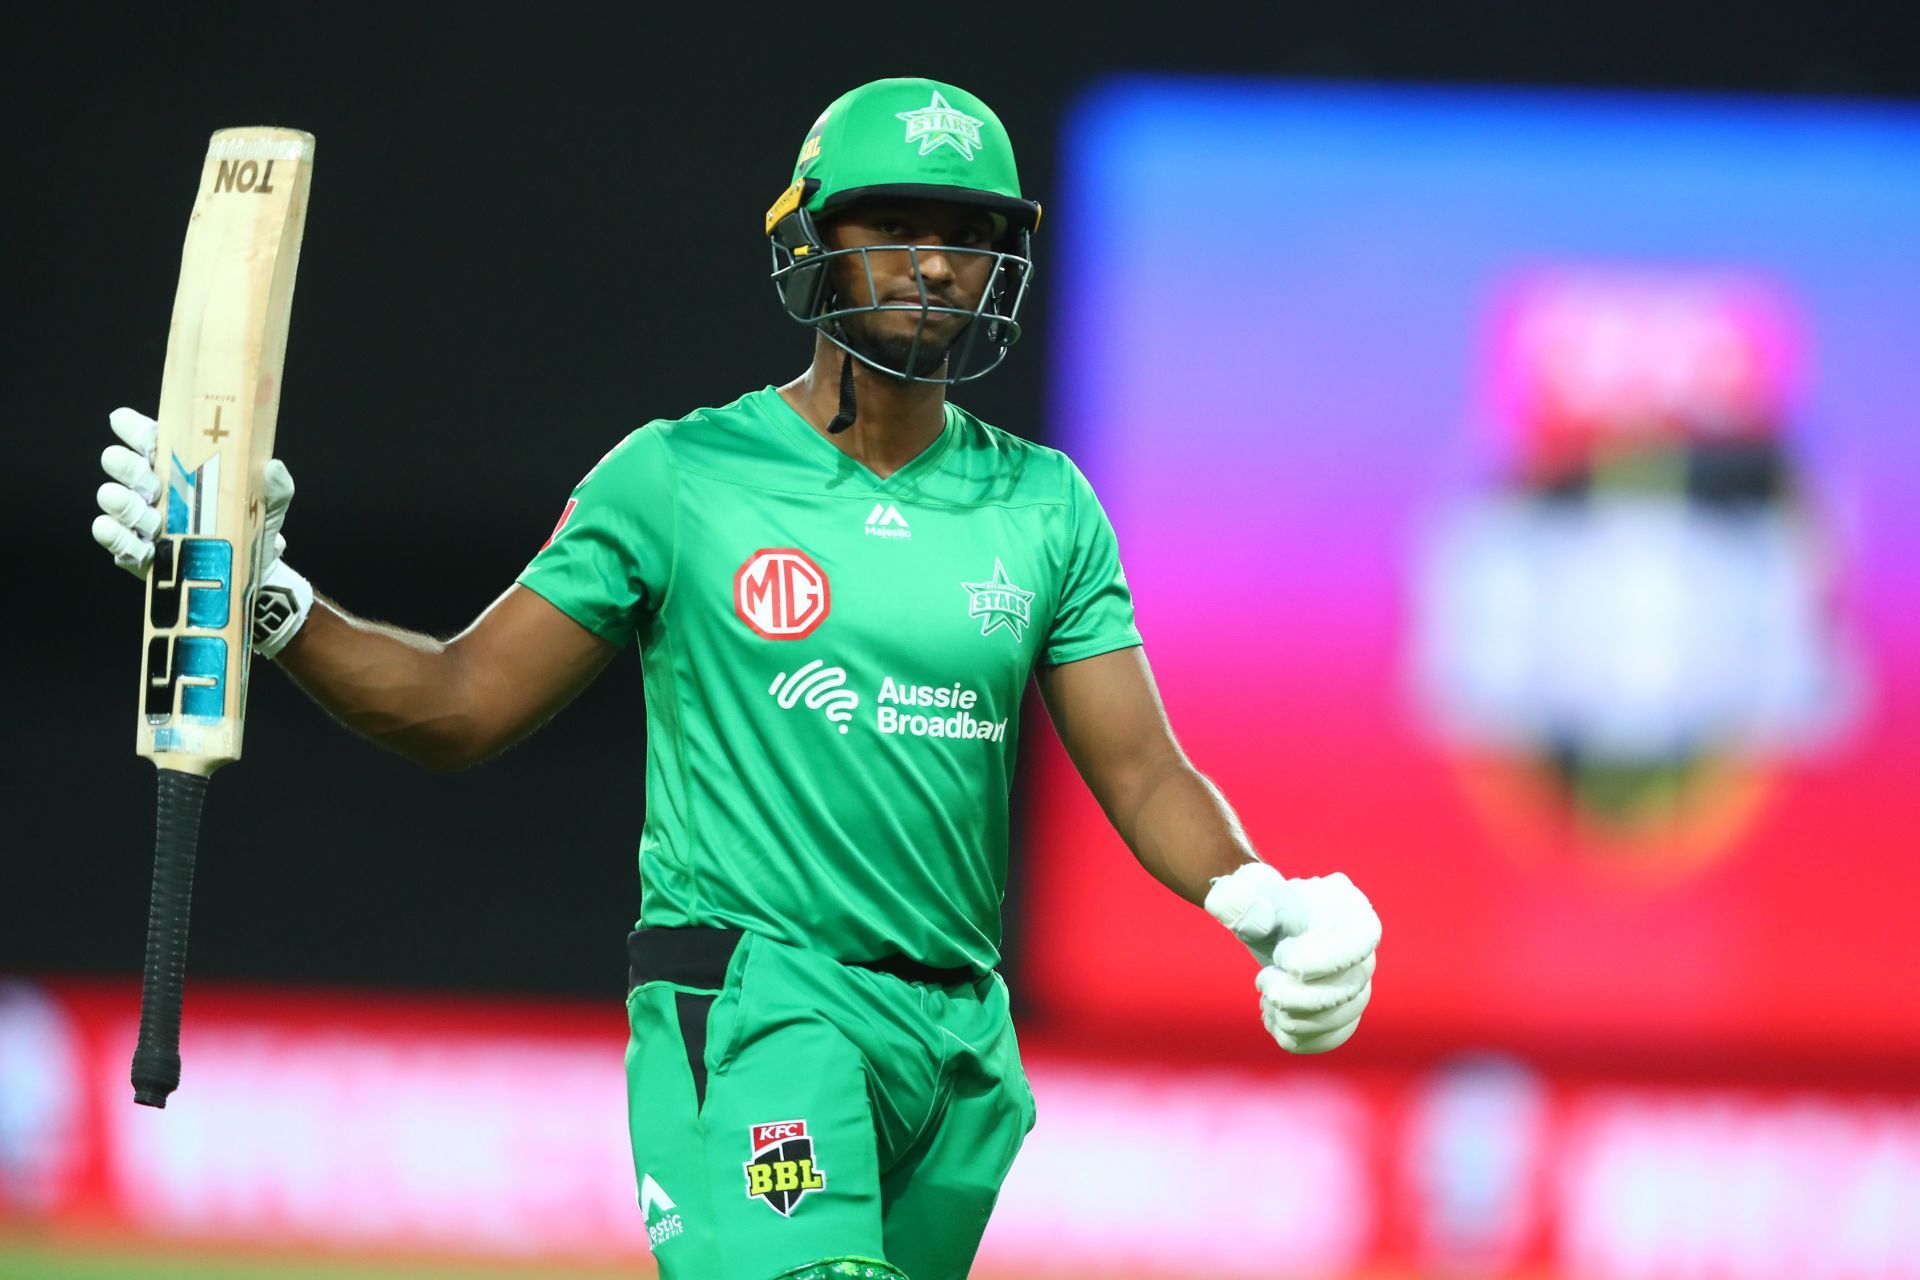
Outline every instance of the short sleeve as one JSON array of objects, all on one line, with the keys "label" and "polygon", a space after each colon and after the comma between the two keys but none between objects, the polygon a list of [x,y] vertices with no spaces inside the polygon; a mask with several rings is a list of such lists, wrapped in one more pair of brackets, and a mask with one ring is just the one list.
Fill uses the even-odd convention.
[{"label": "short sleeve", "polygon": [[1116,535],[1090,484],[1076,467],[1071,470],[1070,487],[1072,542],[1058,604],[1042,657],[1045,664],[1058,665],[1143,643],[1135,624],[1133,603],[1119,556]]},{"label": "short sleeve", "polygon": [[662,430],[641,428],[617,445],[575,486],[552,535],[516,580],[604,639],[620,647],[631,641],[642,619],[660,608],[674,561],[674,478],[670,451]]}]

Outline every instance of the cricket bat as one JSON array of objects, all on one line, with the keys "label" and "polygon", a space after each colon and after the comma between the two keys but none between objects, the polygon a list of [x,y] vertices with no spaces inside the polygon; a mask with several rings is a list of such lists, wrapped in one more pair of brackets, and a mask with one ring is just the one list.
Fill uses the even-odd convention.
[{"label": "cricket bat", "polygon": [[208,780],[217,768],[240,758],[251,649],[250,624],[264,545],[263,468],[273,451],[283,363],[312,166],[314,137],[288,128],[250,127],[220,130],[211,138],[185,239],[160,394],[155,462],[163,483],[163,520],[148,581],[138,706],[137,751],[159,769],[156,844],[139,1036],[131,1071],[136,1103],[162,1108],[181,1079],[178,1047],[190,904],[201,811]]}]

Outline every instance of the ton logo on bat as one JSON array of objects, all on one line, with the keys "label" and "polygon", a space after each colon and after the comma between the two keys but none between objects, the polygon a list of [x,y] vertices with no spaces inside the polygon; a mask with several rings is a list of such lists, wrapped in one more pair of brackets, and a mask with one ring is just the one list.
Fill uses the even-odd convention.
[{"label": "ton logo on bat", "polygon": [[214,188],[215,193],[231,191],[271,194],[272,190],[272,174],[275,161],[270,159],[263,164],[254,160],[235,161],[223,160],[219,162]]}]

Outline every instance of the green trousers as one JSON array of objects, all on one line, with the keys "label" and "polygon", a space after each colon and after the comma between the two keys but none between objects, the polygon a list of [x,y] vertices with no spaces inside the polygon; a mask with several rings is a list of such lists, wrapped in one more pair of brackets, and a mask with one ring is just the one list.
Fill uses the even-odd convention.
[{"label": "green trousers", "polygon": [[850,1258],[885,1264],[912,1280],[961,1280],[966,1276],[999,1190],[1035,1114],[1010,1019],[1006,987],[996,974],[949,984],[858,967],[748,933],[689,929],[640,931],[633,936],[627,1071],[630,1133],[640,1201],[662,1280],[801,1280],[822,1264]]}]

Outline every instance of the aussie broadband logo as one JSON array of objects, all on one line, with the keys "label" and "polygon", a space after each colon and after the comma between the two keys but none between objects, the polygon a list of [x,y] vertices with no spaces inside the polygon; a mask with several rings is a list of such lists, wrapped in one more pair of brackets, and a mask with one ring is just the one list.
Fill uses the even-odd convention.
[{"label": "aussie broadband logo", "polygon": [[832,603],[827,575],[804,550],[796,548],[763,548],[754,552],[735,574],[735,604],[737,616],[760,637],[771,640],[794,640],[808,636],[827,618]]},{"label": "aussie broadband logo", "polygon": [[803,701],[808,707],[821,710],[828,721],[835,724],[842,735],[848,733],[851,719],[860,702],[859,694],[845,687],[848,675],[842,666],[827,667],[820,659],[813,659],[791,673],[778,674],[768,689],[782,708],[791,708]]},{"label": "aussie broadband logo", "polygon": [[[978,693],[956,682],[946,686],[900,684],[885,676],[876,701],[875,727],[882,733],[937,738],[979,739],[996,743],[1004,741],[1008,721],[1005,717],[993,722],[976,716],[972,712],[978,702]],[[928,714],[915,708],[929,708],[934,714]]]},{"label": "aussie broadband logo", "polygon": [[[957,681],[942,685],[911,684],[884,677],[873,700],[872,728],[883,734],[911,737],[976,740],[991,743],[1004,743],[1009,718],[987,719],[975,713],[981,702],[980,692]],[[848,734],[864,701],[861,693],[852,688],[846,668],[814,658],[795,670],[775,676],[767,691],[783,709],[803,707],[818,710],[840,735]]]}]

